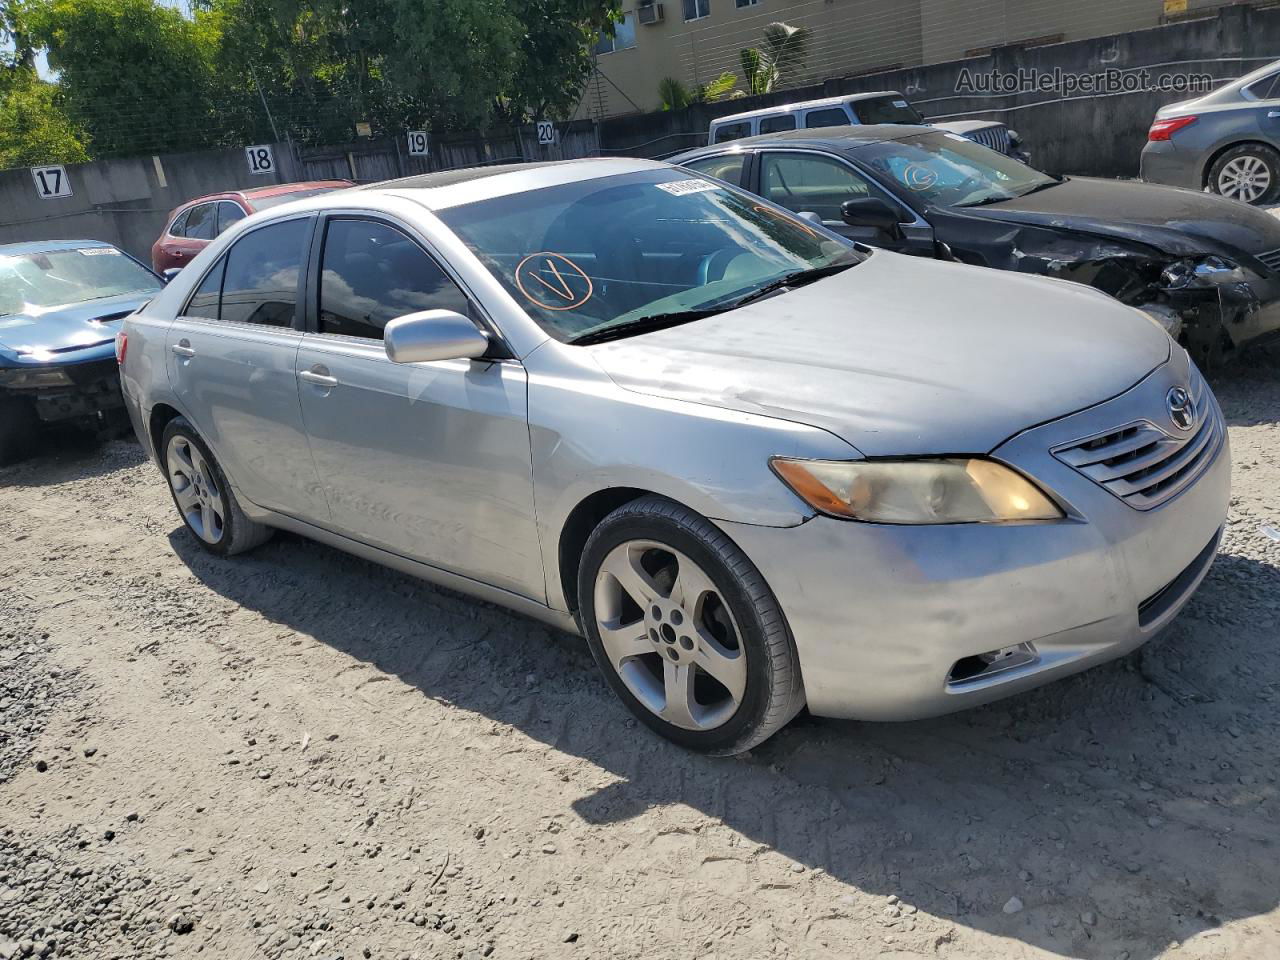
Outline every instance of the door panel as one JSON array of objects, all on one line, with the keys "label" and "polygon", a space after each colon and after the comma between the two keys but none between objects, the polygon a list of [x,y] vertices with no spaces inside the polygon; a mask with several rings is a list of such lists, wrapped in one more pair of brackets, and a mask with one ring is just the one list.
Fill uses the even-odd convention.
[{"label": "door panel", "polygon": [[453,361],[419,364],[396,364],[387,359],[381,341],[307,334],[296,357],[301,405],[314,457],[328,497],[334,529],[357,540],[540,600],[546,597],[534,516],[527,414],[527,381],[524,368],[516,362]]}]

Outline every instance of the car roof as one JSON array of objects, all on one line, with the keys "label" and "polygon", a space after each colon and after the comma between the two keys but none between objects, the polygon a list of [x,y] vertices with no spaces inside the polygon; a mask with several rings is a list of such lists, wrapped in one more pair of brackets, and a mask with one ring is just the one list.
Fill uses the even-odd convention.
[{"label": "car roof", "polygon": [[701,156],[721,153],[743,147],[782,143],[789,147],[806,147],[836,151],[852,149],[873,143],[904,140],[931,132],[936,132],[936,128],[917,125],[882,125],[841,126],[787,131],[731,140],[688,151],[669,158],[669,162],[678,163]]},{"label": "car roof", "polygon": [[285,195],[306,190],[326,188],[340,189],[354,186],[354,182],[347,180],[321,180],[265,185],[261,187],[252,187],[241,190],[228,190],[196,197],[179,204],[175,211],[202,203],[238,199],[251,200],[257,198]]},{"label": "car roof", "polygon": [[895,96],[905,99],[900,92],[886,90],[845,95],[776,105],[771,107],[742,112],[717,118],[711,122],[713,126],[806,109],[836,106],[851,102],[888,96]]},{"label": "car roof", "polygon": [[89,247],[115,248],[112,244],[101,241],[84,239],[85,240],[49,240],[29,241],[5,244],[0,244],[0,256],[19,256],[27,254],[79,249]]}]

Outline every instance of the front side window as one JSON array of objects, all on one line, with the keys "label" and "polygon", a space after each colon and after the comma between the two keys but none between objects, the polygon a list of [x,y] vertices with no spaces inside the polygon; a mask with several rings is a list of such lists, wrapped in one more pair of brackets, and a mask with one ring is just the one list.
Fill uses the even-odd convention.
[{"label": "front side window", "polygon": [[923,118],[908,101],[901,97],[891,96],[864,99],[849,103],[862,124],[898,124],[917,125],[925,123]]},{"label": "front side window", "polygon": [[653,170],[591,179],[485,200],[437,211],[437,215],[462,239],[528,314],[552,336],[569,342],[613,328],[632,329],[659,319],[683,323],[690,311],[719,312],[768,285],[800,272],[841,268],[861,262],[863,255],[839,238],[743,192],[679,170]]},{"label": "front side window", "polygon": [[216,204],[209,203],[195,206],[188,213],[184,230],[184,236],[191,239],[212,240],[216,234]]},{"label": "front side window", "polygon": [[838,223],[842,221],[841,206],[847,200],[865,198],[870,194],[867,181],[843,163],[832,158],[805,154],[766,153],[761,156],[761,193],[770,200],[793,211],[815,213],[825,222]]},{"label": "front side window", "polygon": [[941,206],[971,206],[1006,200],[1057,185],[1061,181],[954,133],[935,131],[901,140],[890,140],[873,143],[857,148],[857,157],[861,164],[894,181],[925,203]]},{"label": "front side window", "polygon": [[810,129],[834,126],[850,126],[850,119],[842,108],[825,108],[811,111],[805,117],[805,127]]},{"label": "front side window", "polygon": [[713,143],[719,143],[726,142],[751,136],[750,122],[744,121],[721,125],[716,128]]},{"label": "front side window", "polygon": [[156,276],[114,247],[102,246],[87,246],[82,248],[60,249],[12,255],[0,255],[0,318],[39,309],[104,299],[127,294],[154,293],[161,288]]},{"label": "front side window", "polygon": [[743,153],[733,153],[712,157],[699,159],[688,162],[683,165],[700,173],[726,181],[740,187],[747,154]]},{"label": "front side window", "polygon": [[222,287],[220,320],[278,327],[291,327],[295,318],[298,288],[304,256],[303,246],[309,235],[310,222],[306,219],[295,219],[262,227],[246,234],[234,242],[226,255],[226,267]]},{"label": "front side window", "polygon": [[760,134],[765,134],[796,129],[796,117],[791,114],[786,114],[766,117],[761,119],[759,128]]},{"label": "front side window", "polygon": [[699,19],[706,17],[710,15],[710,0],[683,0],[684,19],[687,21]]},{"label": "front side window", "polygon": [[607,54],[622,50],[634,48],[636,44],[636,35],[635,16],[631,13],[626,13],[621,22],[614,23],[614,31],[612,36],[602,33],[595,47],[595,54]]},{"label": "front side window", "polygon": [[353,219],[334,219],[328,223],[323,249],[319,298],[319,328],[321,333],[380,339],[387,322],[403,315],[431,309],[445,309],[468,314],[468,301],[464,293],[423,249],[401,232],[385,224]]},{"label": "front side window", "polygon": [[236,203],[228,201],[218,203],[218,221],[217,232],[220,234],[237,221],[243,219],[246,215],[243,209]]}]

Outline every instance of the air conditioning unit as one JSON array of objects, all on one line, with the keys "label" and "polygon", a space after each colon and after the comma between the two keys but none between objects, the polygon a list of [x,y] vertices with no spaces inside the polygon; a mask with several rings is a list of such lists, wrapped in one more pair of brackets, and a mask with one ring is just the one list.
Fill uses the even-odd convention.
[{"label": "air conditioning unit", "polygon": [[664,7],[662,3],[658,3],[650,1],[651,2],[642,2],[637,7],[638,22],[643,25],[653,25],[662,22],[664,18]]}]

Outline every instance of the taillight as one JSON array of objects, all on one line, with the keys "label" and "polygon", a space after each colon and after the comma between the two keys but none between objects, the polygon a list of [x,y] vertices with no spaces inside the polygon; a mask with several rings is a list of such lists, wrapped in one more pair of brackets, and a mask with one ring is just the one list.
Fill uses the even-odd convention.
[{"label": "taillight", "polygon": [[1196,122],[1198,118],[1194,116],[1179,117],[1155,120],[1150,128],[1148,136],[1149,141],[1168,141],[1174,133]]},{"label": "taillight", "polygon": [[122,331],[116,334],[115,343],[115,354],[118,365],[123,366],[126,357],[127,349],[127,334]]}]

